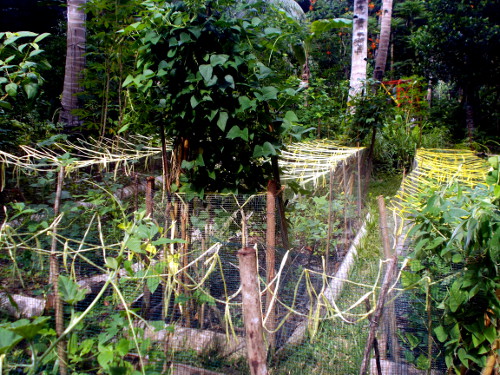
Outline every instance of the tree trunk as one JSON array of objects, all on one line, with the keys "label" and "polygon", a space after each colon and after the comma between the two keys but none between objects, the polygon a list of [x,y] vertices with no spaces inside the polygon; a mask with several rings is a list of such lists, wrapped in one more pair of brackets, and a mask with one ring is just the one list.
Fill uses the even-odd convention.
[{"label": "tree trunk", "polygon": [[85,21],[86,17],[83,7],[87,0],[67,0],[67,46],[64,85],[61,102],[62,106],[59,121],[63,123],[66,131],[70,131],[81,124],[78,116],[74,115],[73,111],[79,108],[77,93],[82,91],[80,86],[81,74],[85,64],[85,60],[84,56],[86,43],[86,30]]},{"label": "tree trunk", "polygon": [[352,49],[350,83],[349,98],[348,102],[352,102],[353,98],[360,94],[362,92],[364,83],[366,79],[367,61],[367,40],[368,18],[368,0],[355,0],[354,5],[353,30]]},{"label": "tree trunk", "polygon": [[390,40],[391,30],[392,11],[393,5],[393,0],[383,0],[382,9],[380,35],[380,40],[376,57],[375,64],[374,79],[381,81],[383,77],[385,71]]}]

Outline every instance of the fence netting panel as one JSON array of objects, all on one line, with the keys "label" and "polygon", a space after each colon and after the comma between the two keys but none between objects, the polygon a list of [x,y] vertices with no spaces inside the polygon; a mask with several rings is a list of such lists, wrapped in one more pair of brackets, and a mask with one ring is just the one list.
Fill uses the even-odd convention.
[{"label": "fence netting panel", "polygon": [[[376,304],[377,285],[383,277],[383,263],[370,264],[357,257],[351,245],[361,229],[366,181],[369,171],[365,165],[366,149],[344,148],[324,142],[305,144],[302,152],[296,144],[284,165],[283,188],[273,196],[274,240],[268,237],[269,193],[251,195],[207,194],[201,199],[162,192],[162,178],[150,172],[138,173],[136,159],[157,157],[159,150],[155,148],[143,155],[116,152],[122,157],[93,169],[89,154],[80,151],[61,159],[67,149],[53,155],[47,151],[40,155],[26,148],[29,158],[4,156],[4,163],[30,170],[23,181],[32,185],[40,184],[42,178],[50,181],[36,205],[29,205],[18,202],[10,206],[1,230],[3,280],[0,295],[4,329],[12,331],[11,323],[20,318],[44,328],[37,333],[37,353],[43,354],[55,340],[57,298],[63,301],[63,331],[68,367],[77,373],[97,373],[100,369],[124,368],[153,373],[248,373],[240,275],[237,254],[242,247],[255,247],[257,254],[265,341],[269,348],[268,366],[273,373],[300,373],[305,363],[312,373],[357,373],[369,324],[367,317]],[[30,365],[29,338],[14,344],[16,355],[5,360],[6,368],[14,369],[16,365]],[[60,214],[53,215],[57,170],[62,164],[67,169],[63,179]],[[274,277],[268,279],[267,254],[270,242],[275,251]],[[365,279],[355,276],[368,268],[372,269],[373,278]],[[146,198],[148,174],[156,185]],[[49,368],[51,356],[47,354],[40,368]],[[46,162],[51,157],[50,168],[29,168]],[[112,185],[102,176],[107,173],[118,182]],[[296,167],[310,158],[311,168]],[[37,316],[51,317],[46,321],[36,321]],[[52,289],[56,281],[59,288],[56,296]],[[367,310],[366,299],[372,302]],[[51,268],[56,263],[57,273]]]}]

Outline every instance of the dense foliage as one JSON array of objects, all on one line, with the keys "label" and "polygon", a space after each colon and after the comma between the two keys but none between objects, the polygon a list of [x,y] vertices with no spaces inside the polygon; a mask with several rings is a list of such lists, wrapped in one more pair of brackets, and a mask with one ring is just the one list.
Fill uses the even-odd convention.
[{"label": "dense foliage", "polygon": [[[206,6],[188,7],[182,3],[148,6],[141,16],[141,21],[124,30],[138,39],[137,72],[125,78],[124,87],[131,87],[131,105],[137,113],[139,105],[143,108],[133,120],[143,128],[164,128],[167,137],[174,140],[174,159],[181,167],[185,176],[184,189],[197,191],[210,190],[254,191],[262,189],[265,181],[273,175],[269,158],[277,155],[283,140],[292,137],[300,139],[302,130],[294,113],[288,110],[287,102],[293,100],[298,84],[287,85],[287,72],[282,49],[287,33],[278,27],[271,27],[261,18],[253,16],[258,8],[239,10],[250,17],[235,18],[223,11]],[[135,126],[131,121],[123,127],[131,130]],[[283,22],[293,23],[290,19],[283,18]],[[267,13],[279,15],[268,8]]]},{"label": "dense foliage", "polygon": [[[500,259],[500,189],[498,173],[499,169],[499,157],[490,158],[492,169],[486,185],[480,185],[473,189],[454,184],[438,191],[422,194],[422,207],[413,212],[415,224],[409,235],[412,239],[414,247],[410,264],[411,270],[403,272],[403,282],[405,286],[420,285],[421,293],[428,296],[424,298],[426,308],[440,318],[436,321],[430,320],[425,322],[428,330],[434,332],[436,340],[444,347],[446,366],[455,370],[457,374],[461,373],[461,368],[480,370],[486,367],[489,359],[495,353],[500,307],[498,292],[500,285],[500,273],[498,267]],[[419,365],[425,369],[430,368],[433,356],[441,350],[425,337],[424,355],[420,358]]]}]

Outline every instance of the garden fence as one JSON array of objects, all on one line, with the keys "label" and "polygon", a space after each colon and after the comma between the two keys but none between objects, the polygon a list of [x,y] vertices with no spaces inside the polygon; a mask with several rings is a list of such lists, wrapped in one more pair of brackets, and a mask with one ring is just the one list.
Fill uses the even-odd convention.
[{"label": "garden fence", "polygon": [[[88,145],[59,145],[59,152],[26,148],[23,156],[1,154],[4,164],[32,174],[19,179],[39,189],[38,206],[26,206],[21,202],[14,203],[9,210],[1,231],[3,281],[0,296],[5,322],[13,318],[28,318],[33,323],[34,316],[55,316],[55,320],[43,321],[44,328],[55,328],[55,337],[42,330],[36,340],[47,342],[37,348],[41,357],[58,335],[63,338],[57,356],[76,372],[96,372],[96,364],[105,369],[134,367],[137,371],[182,374],[243,374],[258,371],[247,364],[247,353],[252,350],[252,337],[247,337],[249,317],[244,315],[240,261],[244,253],[256,253],[258,309],[263,314],[255,318],[262,323],[265,366],[272,374],[300,374],[305,366],[314,374],[359,374],[370,329],[382,301],[377,300],[385,280],[388,290],[383,316],[389,319],[380,321],[377,344],[384,374],[418,374],[415,338],[426,336],[425,325],[410,317],[424,318],[413,306],[425,304],[414,292],[403,291],[399,283],[404,259],[391,279],[387,279],[386,266],[390,254],[382,254],[380,262],[369,264],[356,254],[369,221],[361,225],[366,213],[363,208],[369,170],[366,164],[366,149],[344,148],[326,140],[289,145],[282,157],[282,183],[270,182],[267,192],[251,195],[207,194],[202,198],[163,192],[161,177],[149,172],[138,174],[132,161],[149,157],[153,166],[160,148],[128,144],[104,145],[99,152]],[[445,175],[459,175],[467,165],[455,154],[457,162],[426,169],[428,157],[435,163],[451,153],[419,152],[415,171],[406,178],[393,206],[396,218],[405,217],[407,197],[423,188],[422,181],[448,181]],[[5,368],[32,364],[25,348],[30,337],[12,345],[16,354],[3,359]],[[397,218],[386,235],[394,237],[390,248],[404,249],[402,222]],[[432,370],[442,374],[442,363],[436,359]],[[368,364],[369,372],[377,373],[373,358]],[[111,186],[105,174],[114,175],[117,182]],[[49,367],[48,354],[38,365]],[[432,174],[439,170],[443,180]],[[14,329],[5,323],[1,329]],[[60,193],[54,188],[57,179]]]}]

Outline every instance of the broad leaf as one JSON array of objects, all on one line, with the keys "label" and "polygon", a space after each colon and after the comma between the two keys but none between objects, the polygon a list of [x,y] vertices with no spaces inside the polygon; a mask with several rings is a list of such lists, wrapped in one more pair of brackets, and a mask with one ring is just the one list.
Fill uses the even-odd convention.
[{"label": "broad leaf", "polygon": [[205,81],[208,82],[211,80],[213,73],[213,68],[212,66],[207,64],[204,64],[199,66],[199,71]]},{"label": "broad leaf", "polygon": [[[59,292],[63,301],[71,305],[73,305],[80,301],[84,299],[86,295],[86,291],[80,288],[80,286],[70,278],[63,275],[60,275],[58,280]],[[109,259],[108,257],[106,261]]]}]

